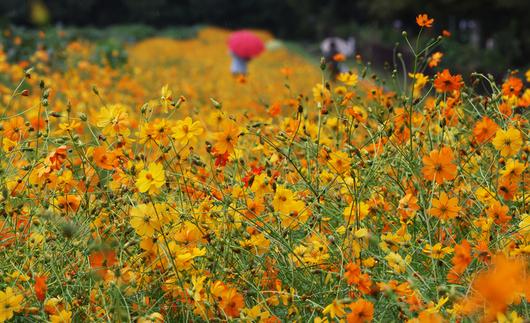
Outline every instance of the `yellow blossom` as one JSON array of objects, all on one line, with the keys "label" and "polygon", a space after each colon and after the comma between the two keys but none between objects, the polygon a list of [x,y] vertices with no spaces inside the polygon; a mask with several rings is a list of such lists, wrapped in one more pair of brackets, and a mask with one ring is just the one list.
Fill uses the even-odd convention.
[{"label": "yellow blossom", "polygon": [[11,287],[7,287],[4,291],[0,291],[0,323],[11,319],[14,315],[22,310],[22,302],[24,298],[22,294],[16,294]]},{"label": "yellow blossom", "polygon": [[149,163],[148,169],[140,171],[136,182],[136,186],[141,193],[149,192],[149,194],[154,194],[158,193],[160,188],[165,184],[165,172],[162,163]]},{"label": "yellow blossom", "polygon": [[443,247],[441,243],[438,243],[433,246],[429,245],[431,244],[426,244],[424,248],[423,247],[423,252],[430,256],[431,258],[436,259],[440,259],[444,258],[448,254],[452,253],[453,249],[449,247]]},{"label": "yellow blossom", "polygon": [[192,141],[204,132],[199,121],[193,122],[190,117],[187,117],[183,120],[177,121],[176,126],[172,128],[173,134],[173,138],[178,141],[184,144]]},{"label": "yellow blossom", "polygon": [[358,75],[354,73],[348,72],[344,72],[346,73],[340,73],[337,77],[338,80],[343,83],[349,86],[354,86],[357,84],[358,80]]},{"label": "yellow blossom", "polygon": [[522,137],[520,131],[512,127],[511,127],[506,130],[501,129],[497,130],[496,135],[492,142],[495,148],[499,151],[502,156],[510,156],[514,155],[518,153],[523,143]]}]

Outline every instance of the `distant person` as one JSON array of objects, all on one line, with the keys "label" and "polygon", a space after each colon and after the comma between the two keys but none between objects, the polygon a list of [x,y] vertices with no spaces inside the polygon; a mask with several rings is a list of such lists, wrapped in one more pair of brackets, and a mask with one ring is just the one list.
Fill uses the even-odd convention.
[{"label": "distant person", "polygon": [[340,38],[336,37],[329,37],[324,40],[321,45],[321,49],[326,63],[329,71],[333,80],[338,74],[344,72],[349,71],[347,67],[342,61],[348,57],[354,54],[355,50],[355,40],[353,37],[349,37],[346,41]]},{"label": "distant person", "polygon": [[265,47],[263,41],[255,34],[249,31],[241,30],[242,31],[237,31],[231,34],[228,40],[228,46],[232,57],[231,72],[234,76],[243,76],[247,75],[247,66],[249,61],[262,53]]},{"label": "distant person", "polygon": [[231,70],[232,75],[236,76],[243,75],[243,76],[247,75],[247,66],[250,59],[247,59],[240,57],[236,54],[232,52],[230,52],[230,53],[232,57]]},{"label": "distant person", "polygon": [[337,46],[335,41],[331,41],[328,51],[324,53],[323,52],[326,65],[332,79],[335,80],[339,73],[339,62],[337,59],[337,55],[341,53],[338,51]]}]

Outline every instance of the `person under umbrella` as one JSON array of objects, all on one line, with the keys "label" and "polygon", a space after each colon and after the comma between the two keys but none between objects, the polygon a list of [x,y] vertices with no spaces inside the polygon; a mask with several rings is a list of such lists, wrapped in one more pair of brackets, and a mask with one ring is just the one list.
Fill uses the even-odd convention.
[{"label": "person under umbrella", "polygon": [[262,53],[265,47],[263,41],[253,33],[245,30],[237,31],[231,34],[228,40],[228,46],[232,57],[231,72],[234,76],[247,75],[247,66],[249,61]]}]

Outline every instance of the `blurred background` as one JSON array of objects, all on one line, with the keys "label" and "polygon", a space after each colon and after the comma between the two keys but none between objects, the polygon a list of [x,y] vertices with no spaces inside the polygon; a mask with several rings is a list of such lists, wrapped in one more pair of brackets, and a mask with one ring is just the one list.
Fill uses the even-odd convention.
[{"label": "blurred background", "polygon": [[[404,41],[400,33],[404,30],[417,31],[414,17],[421,12],[435,18],[434,28],[430,32],[435,36],[445,29],[451,33],[451,37],[444,41],[441,49],[444,53],[443,65],[466,75],[473,71],[486,71],[500,77],[510,68],[528,68],[530,52],[530,0],[434,0],[428,1],[400,0],[367,0],[351,1],[329,0],[190,0],[184,1],[153,0],[0,0],[0,26],[10,34],[24,29],[25,44],[31,45],[30,31],[38,32],[58,28],[69,32],[70,37],[83,37],[104,42],[112,52],[120,41],[134,41],[155,35],[164,35],[177,38],[191,38],[201,26],[210,25],[233,29],[244,27],[265,29],[271,31],[276,37],[287,40],[317,59],[320,55],[319,43],[325,36],[355,37],[357,53],[375,65],[382,66],[391,59],[395,44]],[[13,55],[23,55],[24,47]]]}]

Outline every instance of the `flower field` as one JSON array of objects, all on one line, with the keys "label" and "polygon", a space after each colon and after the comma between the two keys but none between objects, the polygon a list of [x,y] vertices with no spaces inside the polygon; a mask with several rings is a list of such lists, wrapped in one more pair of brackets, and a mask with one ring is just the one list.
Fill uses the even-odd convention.
[{"label": "flower field", "polygon": [[202,28],[194,39],[178,40],[160,37],[122,45],[128,60],[120,65],[95,60],[96,44],[85,40],[67,41],[52,52],[38,45],[25,60],[8,59],[8,52],[21,45],[16,35],[3,32],[11,47],[3,46],[0,58],[0,321],[35,322],[192,322],[215,321],[270,322],[522,322],[530,316],[529,303],[530,210],[529,141],[530,71],[510,71],[500,84],[484,73],[465,76],[438,66],[444,55],[435,48],[448,34],[439,36],[431,31],[433,19],[419,15],[417,34],[404,37],[403,45],[413,53],[414,64],[408,66],[397,53],[395,65],[377,77],[365,57],[356,57],[349,71],[330,81],[324,62],[320,66],[285,48],[267,32],[255,31],[269,46],[265,53],[250,63],[248,77],[233,77],[229,72],[230,57],[225,44],[229,31],[211,27]]}]

